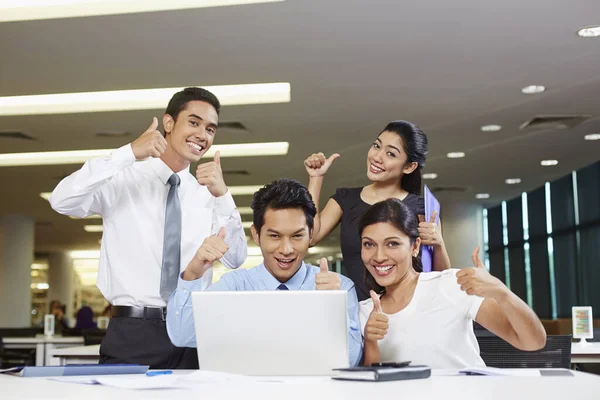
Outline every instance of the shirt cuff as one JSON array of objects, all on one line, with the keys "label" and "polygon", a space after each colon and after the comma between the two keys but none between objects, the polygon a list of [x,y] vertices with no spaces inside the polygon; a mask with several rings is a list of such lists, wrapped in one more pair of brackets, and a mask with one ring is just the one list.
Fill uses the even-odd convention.
[{"label": "shirt cuff", "polygon": [[227,193],[222,196],[215,198],[215,207],[218,214],[230,216],[236,208],[236,206],[233,198],[228,188]]},{"label": "shirt cuff", "polygon": [[124,167],[126,167],[134,164],[136,160],[135,156],[132,149],[131,144],[127,144],[117,149],[112,152],[110,157],[112,161]]},{"label": "shirt cuff", "polygon": [[207,289],[212,281],[212,273],[210,273],[207,270],[202,277],[195,280],[190,281],[182,279],[182,275],[181,273],[178,279],[178,284],[177,288],[188,292],[197,291],[202,291]]}]

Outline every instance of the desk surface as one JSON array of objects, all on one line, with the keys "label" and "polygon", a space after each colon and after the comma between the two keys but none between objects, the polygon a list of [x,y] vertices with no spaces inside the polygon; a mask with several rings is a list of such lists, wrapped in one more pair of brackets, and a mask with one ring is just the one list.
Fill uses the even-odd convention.
[{"label": "desk surface", "polygon": [[600,342],[587,342],[586,344],[582,345],[579,343],[573,343],[572,346],[572,354],[578,355],[587,354],[600,354]]},{"label": "desk surface", "polygon": [[[600,388],[600,376],[573,371],[574,376],[534,377],[435,376],[428,379],[391,382],[351,382],[335,381],[326,377],[304,378],[288,378],[285,383],[251,382],[198,383],[188,388],[137,391],[119,389],[96,385],[87,385],[59,382],[41,378],[24,378],[0,375],[0,385],[3,395],[8,395],[7,399],[67,399],[106,400],[129,400],[134,396],[146,399],[171,399],[177,396],[188,396],[237,400],[245,398],[280,399],[300,399],[313,398],[333,400],[339,399],[348,400],[383,399],[396,398],[409,399],[482,400],[530,399],[534,393],[536,398],[563,400],[571,398],[588,398]],[[175,371],[180,375],[190,371]]]},{"label": "desk surface", "polygon": [[69,347],[53,350],[53,356],[66,357],[92,356],[99,356],[100,345],[91,345],[87,346],[83,346]]},{"label": "desk surface", "polygon": [[84,339],[80,336],[67,337],[57,336],[49,336],[39,335],[35,337],[6,337],[2,339],[5,344],[43,344],[47,343],[64,344],[84,344]]}]

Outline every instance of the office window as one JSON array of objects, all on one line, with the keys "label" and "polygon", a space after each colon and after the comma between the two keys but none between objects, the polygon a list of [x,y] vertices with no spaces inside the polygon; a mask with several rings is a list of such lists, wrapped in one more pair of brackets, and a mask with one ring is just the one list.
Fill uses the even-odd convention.
[{"label": "office window", "polygon": [[487,256],[490,263],[490,272],[504,281],[515,293],[528,302],[541,318],[571,317],[571,307],[577,305],[588,305],[600,310],[600,291],[595,287],[600,280],[600,161],[587,167],[514,199],[509,200],[495,207],[487,209],[486,237],[489,243]]},{"label": "office window", "polygon": [[507,233],[508,261],[510,281],[510,287],[512,291],[525,301],[527,301],[527,292],[525,270],[524,235],[523,226],[523,216],[522,199],[520,197],[506,202],[506,227]]}]

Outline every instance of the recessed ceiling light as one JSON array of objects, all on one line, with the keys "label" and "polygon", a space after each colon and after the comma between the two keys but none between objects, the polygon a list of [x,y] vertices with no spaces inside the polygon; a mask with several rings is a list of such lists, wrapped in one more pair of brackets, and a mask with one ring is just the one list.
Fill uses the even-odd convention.
[{"label": "recessed ceiling light", "polygon": [[588,134],[583,137],[585,138],[583,139],[592,141],[595,140],[600,140],[600,133],[595,133],[593,134]]},{"label": "recessed ceiling light", "polygon": [[507,184],[517,184],[521,183],[521,179],[519,178],[508,178],[510,179],[506,179],[505,182]]},{"label": "recessed ceiling light", "polygon": [[474,196],[478,199],[486,199],[490,198],[490,194],[488,193],[479,193]]},{"label": "recessed ceiling light", "polygon": [[[0,97],[0,116],[54,114],[140,110],[162,110],[174,94],[184,88],[160,88],[155,89],[121,90],[116,91],[51,94]],[[232,105],[282,103],[290,102],[290,84],[285,82],[267,83],[233,85],[207,86],[202,86],[216,95],[223,106]]]},{"label": "recessed ceiling light", "polygon": [[581,37],[587,38],[600,37],[600,26],[589,26],[581,29],[576,33]]},{"label": "recessed ceiling light", "polygon": [[[109,156],[114,149],[97,149],[95,150],[81,150],[65,151],[43,152],[19,153],[12,153],[0,154],[0,167],[52,165],[83,164],[86,161],[92,158],[103,157]],[[208,158],[213,157],[216,151],[221,151],[221,157],[275,156],[278,155],[287,155],[289,148],[289,142],[267,142],[265,143],[243,143],[235,144],[213,145],[206,153],[203,157]]]},{"label": "recessed ceiling light", "polygon": [[543,86],[537,85],[531,85],[521,89],[522,93],[525,94],[536,94],[544,92],[547,89]]},{"label": "recessed ceiling light", "polygon": [[481,127],[481,131],[486,132],[493,132],[500,131],[502,128],[502,126],[498,125],[490,124],[492,125],[485,125]]},{"label": "recessed ceiling light", "polygon": [[40,0],[32,1],[21,0],[17,2],[0,2],[0,21],[20,21],[50,19],[125,14],[199,8],[275,2],[284,0],[205,0],[201,1],[187,0],[154,1],[140,0],[117,1],[95,0]]},{"label": "recessed ceiling light", "polygon": [[436,179],[438,176],[438,174],[436,173],[426,173],[422,175],[423,179]]},{"label": "recessed ceiling light", "polygon": [[83,229],[87,232],[95,233],[99,232],[103,232],[103,226],[101,225],[85,225]]},{"label": "recessed ceiling light", "polygon": [[451,152],[447,154],[448,159],[449,158],[461,158],[465,157],[465,153],[463,152]]},{"label": "recessed ceiling light", "polygon": [[554,166],[558,164],[558,161],[556,160],[542,160],[540,164],[543,166]]}]

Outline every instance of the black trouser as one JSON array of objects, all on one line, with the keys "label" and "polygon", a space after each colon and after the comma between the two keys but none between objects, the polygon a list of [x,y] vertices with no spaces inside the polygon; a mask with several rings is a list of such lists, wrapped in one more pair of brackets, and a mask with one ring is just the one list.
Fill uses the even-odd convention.
[{"label": "black trouser", "polygon": [[100,348],[100,364],[134,364],[149,365],[153,369],[199,369],[196,348],[182,348],[174,346],[169,339],[166,328],[166,323],[160,319],[150,319],[123,317],[112,317]]}]

